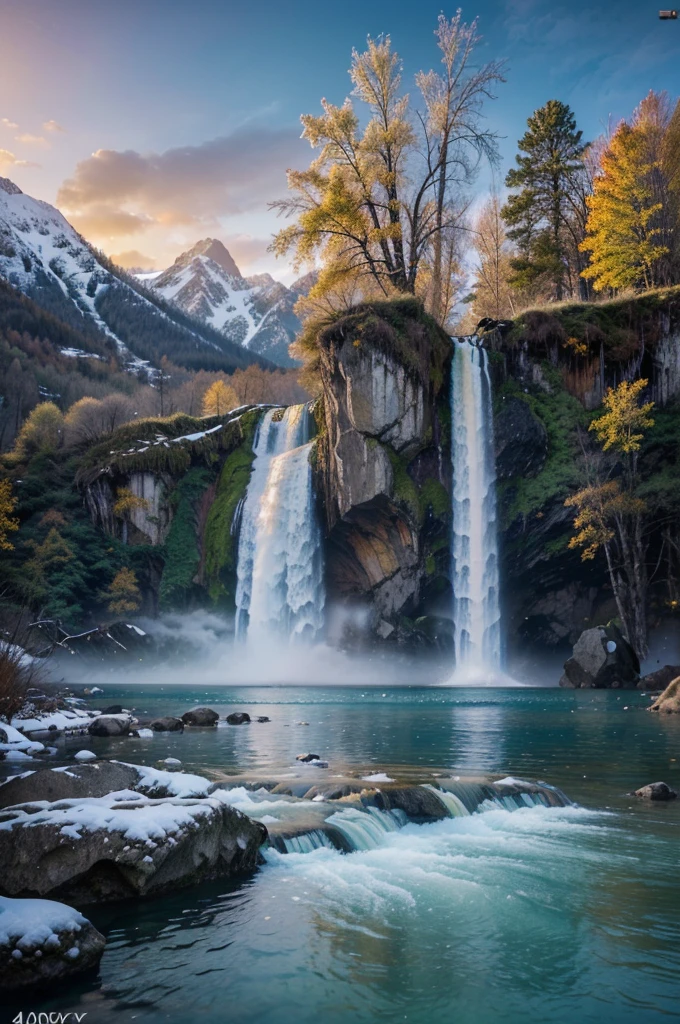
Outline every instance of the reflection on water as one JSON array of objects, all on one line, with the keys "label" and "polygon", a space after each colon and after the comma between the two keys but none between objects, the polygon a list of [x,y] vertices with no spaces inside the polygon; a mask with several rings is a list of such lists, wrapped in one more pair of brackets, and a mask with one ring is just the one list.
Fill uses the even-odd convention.
[{"label": "reflection on water", "polygon": [[680,722],[643,713],[649,698],[634,694],[528,691],[336,690],[129,690],[108,688],[103,701],[120,700],[150,714],[181,712],[191,705],[208,703],[225,713],[238,707],[270,716],[271,723],[197,731],[118,744],[102,740],[101,752],[149,763],[169,754],[180,757],[187,768],[209,765],[226,771],[285,770],[296,754],[309,748],[330,758],[329,772],[408,765],[430,770],[488,771],[548,780],[582,803],[582,807],[499,810],[386,832],[376,848],[346,855],[325,847],[306,854],[268,852],[266,865],[241,884],[213,883],[159,900],[96,910],[91,917],[109,936],[99,980],[82,984],[31,1008],[87,1011],[95,1024],[118,1021],[289,1024],[387,1024],[404,1019],[413,1024],[524,1024],[540,1020],[553,1024],[646,1024],[675,1016],[680,962],[680,891],[677,864],[680,806],[641,805],[625,795],[634,786],[660,778],[678,784]]}]

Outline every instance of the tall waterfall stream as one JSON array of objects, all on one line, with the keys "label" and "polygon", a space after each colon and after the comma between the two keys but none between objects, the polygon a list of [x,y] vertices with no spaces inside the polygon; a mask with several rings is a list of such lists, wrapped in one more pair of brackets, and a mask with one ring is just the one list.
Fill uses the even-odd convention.
[{"label": "tall waterfall stream", "polygon": [[242,511],[238,551],[236,606],[236,634],[253,642],[276,633],[294,640],[315,638],[322,629],[325,596],[320,532],[315,511],[310,460],[310,415],[307,405],[296,405],[284,410],[269,410],[264,415],[255,438],[253,470]]},{"label": "tall waterfall stream", "polygon": [[500,615],[492,402],[487,352],[468,338],[455,338],[451,391],[453,482],[453,525],[452,568],[454,633],[456,672],[475,675],[500,669]]}]

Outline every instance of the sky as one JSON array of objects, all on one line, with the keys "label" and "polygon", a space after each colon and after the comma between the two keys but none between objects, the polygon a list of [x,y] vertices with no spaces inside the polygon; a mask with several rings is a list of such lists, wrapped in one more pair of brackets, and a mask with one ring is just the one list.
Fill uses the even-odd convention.
[{"label": "sky", "polygon": [[[0,0],[0,174],[12,179],[28,194],[55,204],[90,241],[125,264],[161,269],[202,237],[220,237],[245,273],[268,272],[288,283],[295,271],[266,250],[280,222],[266,204],[286,194],[286,168],[306,166],[314,153],[300,138],[300,114],[319,112],[322,96],[339,105],[351,89],[347,72],[353,47],[362,49],[368,37],[388,32],[404,63],[403,86],[413,94],[414,73],[438,66],[433,32],[439,12],[456,13],[438,0],[345,0],[333,4],[318,0],[47,0]],[[659,21],[658,7],[645,0],[595,3],[579,0],[475,0],[463,9],[464,21],[477,19],[482,38],[476,61],[507,59],[506,81],[485,109],[488,125],[500,134],[501,185],[531,112],[553,97],[571,105],[586,140],[598,136],[609,121],[627,117],[649,89],[667,90],[674,101],[680,94],[680,21]],[[475,186],[479,201],[491,182],[489,169],[483,169]]]}]

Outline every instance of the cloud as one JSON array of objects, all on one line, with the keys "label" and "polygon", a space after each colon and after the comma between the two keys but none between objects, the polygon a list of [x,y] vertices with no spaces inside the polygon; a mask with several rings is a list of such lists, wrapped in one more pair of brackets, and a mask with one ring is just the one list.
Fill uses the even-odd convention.
[{"label": "cloud", "polygon": [[34,162],[17,158],[13,153],[5,149],[0,149],[0,168],[15,167],[30,167],[34,168],[42,166]]},{"label": "cloud", "polygon": [[101,235],[109,237],[134,235],[144,231],[155,223],[152,218],[103,204],[89,206],[84,212],[71,217],[74,224],[85,236],[95,235]]},{"label": "cloud", "polygon": [[258,238],[242,234],[241,235],[229,236],[224,237],[224,243],[239,267],[248,267],[260,260],[267,257],[267,250],[272,239],[266,238]]},{"label": "cloud", "polygon": [[148,272],[157,269],[157,261],[137,250],[127,250],[127,251],[115,254],[111,254],[110,258],[119,266],[126,268],[138,268]]},{"label": "cloud", "polygon": [[59,123],[52,119],[51,120],[45,121],[42,126],[44,131],[55,133],[66,133],[66,129],[62,127]]},{"label": "cloud", "polygon": [[286,189],[285,170],[308,157],[308,150],[295,128],[270,129],[248,125],[228,136],[208,141],[200,145],[174,148],[161,153],[142,154],[136,151],[99,150],[78,164],[72,177],[63,182],[56,201],[81,228],[94,217],[109,220],[109,234],[128,234],[125,217],[133,217],[137,232],[154,224],[167,228],[195,226],[205,229],[218,223],[220,217],[235,215],[263,207],[267,201],[281,195]]},{"label": "cloud", "polygon": [[49,147],[49,144],[45,138],[28,133],[24,133],[15,137],[15,140],[25,144],[36,145],[45,148]]},{"label": "cloud", "polygon": [[3,117],[4,118],[0,118],[0,126],[9,129],[13,130],[17,130],[20,126],[16,123],[7,118]]}]

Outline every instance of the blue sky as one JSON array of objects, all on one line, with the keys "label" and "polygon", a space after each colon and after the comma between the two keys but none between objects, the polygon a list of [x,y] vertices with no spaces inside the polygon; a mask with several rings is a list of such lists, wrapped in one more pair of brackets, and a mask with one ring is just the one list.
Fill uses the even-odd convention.
[{"label": "blue sky", "polygon": [[[347,73],[352,46],[362,47],[367,36],[389,32],[404,62],[404,82],[410,89],[415,71],[437,65],[433,31],[442,1],[352,0],[333,4],[308,0],[244,2],[237,0],[0,0],[0,170],[32,195],[61,204],[80,229],[109,253],[139,251],[163,266],[190,243],[208,234],[221,236],[248,271],[268,269],[284,279],[290,275],[264,251],[275,224],[265,202],[285,192],[285,167],[305,164],[312,152],[299,139],[299,114],[318,111],[321,96],[339,104],[350,89]],[[550,3],[545,0],[480,0],[462,11],[466,21],[478,16],[483,41],[478,60],[508,59],[507,81],[487,109],[489,124],[502,135],[503,174],[512,161],[528,115],[551,97],[571,104],[586,139],[598,135],[609,118],[625,117],[650,88],[680,95],[680,22],[659,22],[657,6],[647,2]],[[482,191],[489,179],[482,174],[478,187]]]}]

